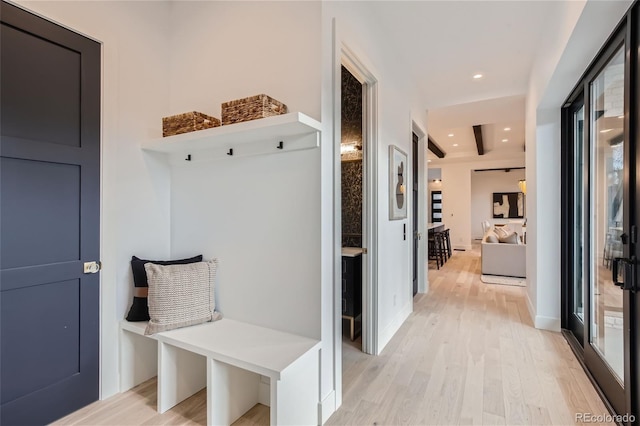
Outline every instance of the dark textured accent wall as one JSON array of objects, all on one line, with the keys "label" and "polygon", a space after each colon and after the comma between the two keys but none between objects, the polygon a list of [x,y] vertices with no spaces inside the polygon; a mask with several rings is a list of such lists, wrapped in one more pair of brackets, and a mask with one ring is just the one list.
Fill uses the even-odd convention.
[{"label": "dark textured accent wall", "polygon": [[[341,155],[342,185],[342,247],[362,247],[362,218],[363,178],[362,149]],[[362,85],[346,68],[342,67],[342,125],[341,130],[342,142],[349,142],[358,141],[362,148]]]},{"label": "dark textured accent wall", "polygon": [[341,114],[342,122],[341,129],[342,143],[347,143],[357,141],[360,147],[362,147],[362,84],[344,67],[342,67],[341,80],[342,91]]},{"label": "dark textured accent wall", "polygon": [[362,161],[342,161],[342,247],[362,247]]}]

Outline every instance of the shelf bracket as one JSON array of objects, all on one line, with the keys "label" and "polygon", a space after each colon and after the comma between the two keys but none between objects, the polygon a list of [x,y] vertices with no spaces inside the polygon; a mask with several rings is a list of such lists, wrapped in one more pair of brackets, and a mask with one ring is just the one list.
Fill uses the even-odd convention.
[{"label": "shelf bracket", "polygon": [[190,161],[192,160],[191,155],[192,154],[188,154],[186,158],[185,157],[185,161]]},{"label": "shelf bracket", "polygon": [[233,156],[233,150],[231,147],[227,153],[227,155],[232,156]]},{"label": "shelf bracket", "polygon": [[277,144],[276,148],[282,150],[283,148],[283,141],[280,141],[278,145]]}]

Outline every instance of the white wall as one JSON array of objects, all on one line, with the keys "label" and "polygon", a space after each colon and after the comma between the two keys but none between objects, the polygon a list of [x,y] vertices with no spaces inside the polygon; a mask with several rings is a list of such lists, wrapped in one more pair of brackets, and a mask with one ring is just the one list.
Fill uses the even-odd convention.
[{"label": "white wall", "polygon": [[450,233],[451,243],[454,249],[458,249],[467,250],[471,249],[471,222],[470,218],[471,198],[471,170],[473,167],[467,163],[455,163],[441,166],[442,172],[442,221],[446,228],[450,229]]},{"label": "white wall", "polygon": [[[317,150],[249,157],[225,158],[209,163],[194,163],[173,167],[171,179],[171,256],[180,256],[202,251],[206,257],[218,257],[221,263],[217,291],[220,311],[227,317],[316,338],[321,338],[320,313],[320,173],[319,167],[320,154]],[[320,12],[319,3],[307,2],[285,3],[263,2],[176,2],[172,4],[173,36],[171,40],[171,99],[169,112],[176,113],[197,109],[219,117],[222,102],[265,92],[288,105],[290,111],[301,111],[317,119],[320,115]],[[214,40],[215,49],[207,50],[205,40]]]},{"label": "white wall", "polygon": [[[525,169],[515,169],[508,172],[503,170],[497,171],[493,171],[471,172],[471,206],[470,210],[471,214],[471,236],[473,240],[482,238],[483,232],[481,222],[486,221],[493,223],[506,223],[510,219],[493,219],[493,192],[520,192],[518,185],[520,179],[525,179]],[[526,216],[526,196],[525,198],[525,218]]]},{"label": "white wall", "polygon": [[170,47],[171,88],[169,113],[174,114],[194,110],[205,112],[220,118],[220,104],[227,101],[263,93],[283,102],[288,106],[290,111],[299,111],[320,120],[320,2],[292,2],[252,1],[235,2],[213,1],[171,2],[172,32]]},{"label": "white wall", "polygon": [[569,93],[630,5],[630,0],[612,2],[582,1],[563,3],[563,7],[550,20],[532,69],[526,106],[526,141],[527,219],[527,280],[529,309],[536,327],[554,330],[560,330],[560,245],[558,239],[549,237],[560,235],[560,216],[550,207],[560,203],[560,108]]},{"label": "white wall", "polygon": [[163,164],[152,157],[144,156],[139,147],[140,142],[161,131],[161,118],[168,105],[168,69],[165,64],[168,41],[169,6],[165,3],[147,2],[109,2],[21,1],[17,4],[103,43],[102,44],[102,179],[101,258],[103,265],[101,276],[101,397],[105,398],[118,391],[118,321],[124,317],[132,298],[132,281],[129,263],[131,255],[154,257],[165,257],[169,255],[169,188],[168,175]]}]

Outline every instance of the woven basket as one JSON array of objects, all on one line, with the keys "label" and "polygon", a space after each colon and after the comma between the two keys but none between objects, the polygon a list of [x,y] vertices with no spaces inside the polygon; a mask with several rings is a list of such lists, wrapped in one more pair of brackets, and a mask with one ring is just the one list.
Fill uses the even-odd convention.
[{"label": "woven basket", "polygon": [[195,111],[162,118],[163,126],[163,137],[201,130],[220,126],[220,120],[216,118],[199,112]]},{"label": "woven basket", "polygon": [[258,95],[223,103],[221,109],[222,125],[226,125],[241,122],[248,121],[271,116],[286,114],[288,110],[286,105],[264,94]]}]

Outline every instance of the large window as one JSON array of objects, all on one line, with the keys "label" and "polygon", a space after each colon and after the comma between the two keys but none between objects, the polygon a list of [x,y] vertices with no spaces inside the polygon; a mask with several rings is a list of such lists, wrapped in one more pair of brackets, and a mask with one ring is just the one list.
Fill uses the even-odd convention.
[{"label": "large window", "polygon": [[[624,378],[623,333],[624,324],[623,307],[623,293],[613,282],[611,269],[616,258],[623,257],[622,235],[624,218],[623,199],[624,146],[625,142],[624,126],[624,51],[621,47],[590,83],[590,127],[589,144],[591,161],[588,168],[590,199],[589,209],[591,220],[588,234],[591,246],[590,272],[591,311],[590,342],[621,384]],[[584,229],[579,238],[584,239]]]},{"label": "large window", "polygon": [[638,5],[634,5],[568,98],[563,109],[562,173],[563,223],[563,310],[562,325],[568,340],[610,404],[618,414],[638,414],[638,396],[634,390],[637,384],[638,363],[632,362],[639,353],[638,348],[640,318],[637,287],[637,228],[640,223],[640,212],[634,208],[637,189],[636,178],[636,164],[640,164],[635,135],[640,130],[638,126],[640,93],[630,93],[631,88],[640,86],[640,78],[628,71],[639,67],[637,38],[630,35],[634,32],[640,34],[640,28],[628,28],[636,25],[637,19],[628,19],[640,13]]}]

